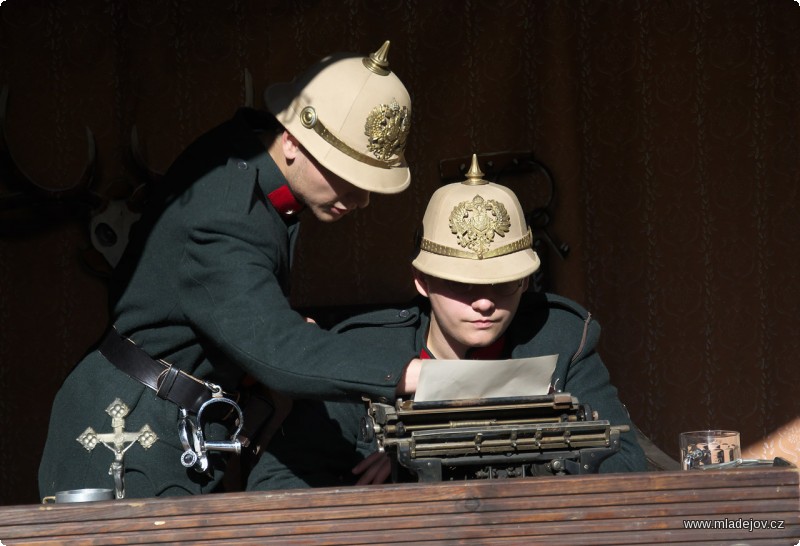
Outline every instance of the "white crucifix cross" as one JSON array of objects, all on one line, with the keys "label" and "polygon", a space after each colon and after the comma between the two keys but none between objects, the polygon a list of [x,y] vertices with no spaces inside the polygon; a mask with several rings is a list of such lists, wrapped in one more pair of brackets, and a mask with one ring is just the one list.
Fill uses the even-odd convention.
[{"label": "white crucifix cross", "polygon": [[124,431],[125,417],[129,412],[129,407],[117,397],[105,410],[112,418],[112,424],[113,432],[109,433],[98,434],[89,426],[76,440],[88,451],[92,451],[99,442],[113,452],[115,457],[109,469],[109,474],[114,477],[116,499],[124,498],[124,473],[123,458],[126,451],[137,442],[145,449],[149,449],[154,444],[158,438],[154,431],[146,424],[137,432],[128,432]]}]

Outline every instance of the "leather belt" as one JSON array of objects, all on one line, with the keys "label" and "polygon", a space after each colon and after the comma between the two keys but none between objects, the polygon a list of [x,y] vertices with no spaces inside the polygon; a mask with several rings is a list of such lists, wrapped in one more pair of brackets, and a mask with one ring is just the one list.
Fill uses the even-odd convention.
[{"label": "leather belt", "polygon": [[100,353],[120,370],[129,376],[155,391],[157,396],[174,403],[188,411],[196,414],[203,403],[211,399],[213,393],[210,387],[200,380],[163,361],[154,359],[146,352],[135,344],[131,340],[120,335],[115,328],[111,328],[102,341],[99,347]]}]

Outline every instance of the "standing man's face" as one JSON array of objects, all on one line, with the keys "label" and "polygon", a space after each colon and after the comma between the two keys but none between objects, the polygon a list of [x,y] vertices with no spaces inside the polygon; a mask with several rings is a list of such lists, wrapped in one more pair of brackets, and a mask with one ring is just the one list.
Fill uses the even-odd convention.
[{"label": "standing man's face", "polygon": [[522,296],[528,285],[528,278],[496,285],[482,284],[465,284],[452,282],[415,271],[415,282],[418,292],[430,300],[431,308],[431,318],[430,329],[427,335],[427,345],[438,359],[456,358],[463,359],[470,348],[483,347],[490,345],[506,331],[516,312]]},{"label": "standing man's face", "polygon": [[323,222],[335,222],[353,210],[366,207],[369,203],[370,192],[353,185],[321,166],[288,132],[284,132],[280,138],[286,168],[282,170],[295,197],[309,209],[317,219]]}]

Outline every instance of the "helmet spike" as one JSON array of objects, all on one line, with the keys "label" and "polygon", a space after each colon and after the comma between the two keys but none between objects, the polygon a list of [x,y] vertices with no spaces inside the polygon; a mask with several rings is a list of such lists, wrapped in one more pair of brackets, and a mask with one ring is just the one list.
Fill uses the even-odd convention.
[{"label": "helmet spike", "polygon": [[363,63],[366,68],[375,73],[382,76],[386,76],[390,73],[388,59],[388,52],[390,44],[390,40],[386,40],[378,50],[370,54],[370,56],[363,58]]},{"label": "helmet spike", "polygon": [[471,165],[466,175],[466,180],[461,183],[468,185],[484,185],[489,183],[483,178],[484,174],[480,169],[478,160],[476,154],[472,154],[472,160]]}]

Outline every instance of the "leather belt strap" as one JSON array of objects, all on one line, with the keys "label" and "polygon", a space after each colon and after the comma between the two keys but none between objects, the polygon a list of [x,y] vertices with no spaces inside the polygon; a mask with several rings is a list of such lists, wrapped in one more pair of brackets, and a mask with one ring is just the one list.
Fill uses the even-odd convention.
[{"label": "leather belt strap", "polygon": [[157,396],[174,403],[183,408],[196,414],[203,403],[212,398],[212,392],[206,384],[200,380],[163,361],[154,359],[129,339],[120,335],[115,328],[111,328],[102,341],[99,347],[100,353],[120,370],[129,376],[155,391]]}]

